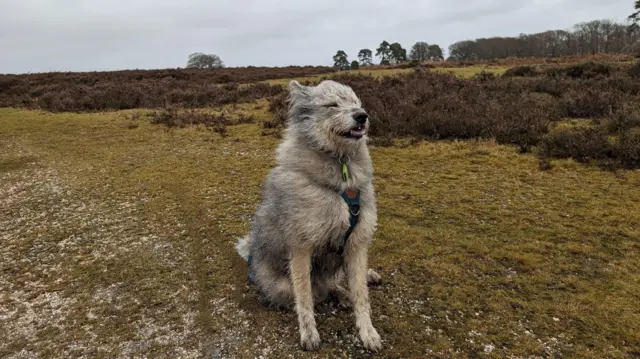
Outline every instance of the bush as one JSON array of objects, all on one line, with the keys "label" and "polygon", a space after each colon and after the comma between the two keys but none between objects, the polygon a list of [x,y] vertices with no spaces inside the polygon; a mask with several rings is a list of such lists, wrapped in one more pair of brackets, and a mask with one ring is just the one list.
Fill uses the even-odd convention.
[{"label": "bush", "polygon": [[618,144],[615,150],[615,158],[619,159],[622,167],[631,168],[640,168],[640,128],[636,128],[629,131],[621,132],[618,138]]},{"label": "bush", "polygon": [[640,62],[637,62],[637,63],[630,67],[627,71],[628,74],[631,78],[636,79],[640,79]]},{"label": "bush", "polygon": [[482,70],[481,72],[474,74],[473,78],[477,80],[482,82],[486,81],[490,81],[494,79],[496,77],[494,73]]},{"label": "bush", "polygon": [[547,70],[545,74],[552,76],[566,76],[574,78],[580,78],[584,79],[593,78],[604,76],[610,76],[614,71],[612,65],[590,61],[589,62],[560,67],[554,67]]},{"label": "bush", "polygon": [[138,70],[107,72],[65,73],[50,73],[15,75],[0,75],[0,107],[23,107],[40,108],[51,111],[96,111],[126,109],[140,107],[150,107],[159,108],[169,105],[180,107],[193,107],[216,106],[229,103],[250,101],[275,95],[284,90],[280,87],[261,83],[240,87],[237,83],[252,82],[280,78],[289,78],[333,72],[332,68],[307,66],[275,68],[257,67],[248,68],[165,70]]},{"label": "bush", "polygon": [[[450,139],[492,138],[500,143],[518,146],[521,152],[525,152],[537,147],[543,158],[563,158],[572,157],[584,162],[592,160],[627,166],[637,166],[637,129],[640,116],[638,83],[628,77],[627,71],[614,71],[605,76],[607,69],[571,65],[572,70],[558,70],[558,76],[516,76],[496,77],[483,71],[470,79],[462,79],[450,74],[434,73],[418,68],[411,73],[377,79],[363,75],[339,75],[334,80],[350,85],[356,92],[371,116],[371,134],[376,144],[390,144],[389,139],[408,136],[417,138]],[[551,125],[567,117],[596,120],[602,123],[594,128],[562,129],[549,132]],[[274,121],[264,125],[273,128],[281,128],[286,118],[285,92],[270,100],[270,110],[274,115]],[[595,78],[585,73],[599,73]],[[527,71],[515,71],[517,75]]]},{"label": "bush", "polygon": [[157,124],[162,124],[172,128],[176,127],[181,128],[191,125],[203,125],[207,128],[224,136],[228,133],[226,126],[243,123],[252,123],[256,121],[252,116],[241,114],[233,119],[228,117],[223,113],[219,115],[193,110],[180,110],[173,107],[169,107],[162,110],[151,112],[152,123]]},{"label": "bush", "polygon": [[[602,64],[594,61],[540,71],[530,66],[520,66],[499,77],[484,71],[469,79],[428,71],[434,64],[422,64],[409,73],[377,79],[364,75],[342,74],[333,79],[351,86],[361,99],[371,116],[371,134],[379,145],[390,145],[396,137],[451,139],[492,138],[501,143],[518,146],[522,152],[537,146],[544,158],[573,157],[582,161],[609,161],[619,166],[638,167],[638,129],[640,125],[640,84],[638,77],[640,65],[629,66]],[[325,71],[325,68],[291,68],[276,69],[255,68],[210,70],[172,70],[37,74],[31,75],[0,75],[0,106],[16,106],[54,111],[99,111],[138,108],[162,108],[186,109],[218,106],[267,98],[273,119],[263,123],[265,134],[279,134],[287,117],[286,91],[283,87],[261,83],[240,86],[237,82],[274,77],[297,77],[304,73]],[[173,127],[200,124],[223,133],[223,127],[233,122],[228,117],[192,111],[162,110],[153,116],[153,122]],[[548,131],[549,126],[567,117],[593,120],[600,125],[590,129]]]},{"label": "bush", "polygon": [[22,103],[24,96],[5,96],[3,101],[4,93],[0,93],[0,106],[18,106],[35,107],[54,112],[65,111],[94,111],[117,110],[139,108],[162,108],[166,106],[185,108],[208,107],[216,107],[227,104],[249,102],[262,98],[274,96],[285,91],[281,86],[258,83],[253,85],[241,86],[234,84],[227,84],[223,85],[190,83],[185,84],[165,83],[168,81],[150,82],[141,81],[118,84],[114,83],[98,83],[93,86],[74,84],[47,85],[36,88],[29,94],[33,99],[26,104]]},{"label": "bush", "polygon": [[537,76],[541,74],[536,67],[526,65],[524,66],[518,66],[510,68],[503,74],[503,76],[508,77],[532,77]]},{"label": "bush", "polygon": [[622,133],[633,129],[634,128],[640,128],[640,107],[636,106],[627,106],[615,112],[607,123],[607,129],[609,133]]},{"label": "bush", "polygon": [[596,127],[582,127],[574,129],[568,128],[558,129],[551,132],[541,140],[540,150],[543,155],[547,157],[558,158],[573,158],[584,163],[590,160],[600,160],[614,157],[614,147],[608,138],[608,134],[602,128]]},{"label": "bush", "polygon": [[609,115],[620,103],[615,93],[607,92],[600,92],[596,90],[589,89],[585,90],[573,90],[573,89],[566,92],[562,98],[562,102],[566,116],[568,117],[581,118],[600,118]]}]

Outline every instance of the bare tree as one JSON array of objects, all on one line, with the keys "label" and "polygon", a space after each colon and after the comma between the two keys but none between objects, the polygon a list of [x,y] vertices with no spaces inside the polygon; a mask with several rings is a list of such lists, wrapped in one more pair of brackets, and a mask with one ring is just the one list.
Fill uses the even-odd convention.
[{"label": "bare tree", "polygon": [[461,60],[488,59],[512,57],[550,57],[574,55],[582,55],[602,53],[628,53],[633,52],[633,48],[640,40],[640,27],[634,31],[629,31],[628,26],[607,19],[585,22],[574,25],[570,31],[562,30],[552,30],[534,34],[521,34],[517,37],[504,37],[482,38],[456,42],[449,47],[450,59]]}]

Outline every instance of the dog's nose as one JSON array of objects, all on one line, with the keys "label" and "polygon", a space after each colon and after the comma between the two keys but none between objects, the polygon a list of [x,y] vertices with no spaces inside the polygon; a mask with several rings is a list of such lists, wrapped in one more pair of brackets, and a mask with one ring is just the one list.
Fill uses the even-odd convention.
[{"label": "dog's nose", "polygon": [[354,113],[353,117],[356,122],[360,124],[364,124],[367,120],[368,118],[368,114],[364,112],[359,112],[355,114]]}]

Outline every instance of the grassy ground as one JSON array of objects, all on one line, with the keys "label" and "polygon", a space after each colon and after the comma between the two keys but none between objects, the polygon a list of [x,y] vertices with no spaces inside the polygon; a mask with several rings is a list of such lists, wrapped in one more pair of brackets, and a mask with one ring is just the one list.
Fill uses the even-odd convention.
[{"label": "grassy ground", "polygon": [[[263,135],[256,124],[231,126],[227,137],[204,129],[190,128],[171,130],[152,124],[145,118],[133,121],[123,113],[97,114],[52,114],[0,108],[0,289],[0,358],[60,357],[164,357],[168,358],[267,357],[367,357],[355,338],[352,313],[321,307],[318,313],[318,328],[325,347],[311,356],[299,351],[296,315],[264,309],[248,280],[246,265],[234,251],[234,238],[247,232],[250,218],[260,199],[262,181],[272,164],[277,138]],[[500,358],[570,357],[591,358],[630,358],[640,356],[640,227],[640,172],[625,171],[615,174],[561,160],[549,171],[540,172],[536,158],[518,154],[516,149],[489,142],[422,142],[411,145],[372,149],[381,221],[369,262],[384,276],[384,284],[371,292],[374,323],[384,339],[384,349],[377,357]],[[259,118],[268,117],[264,101],[250,109]]]},{"label": "grassy ground", "polygon": [[[455,73],[458,76],[468,78],[472,77],[477,73],[484,71],[491,72],[497,75],[503,74],[509,67],[505,66],[497,66],[475,65],[477,66],[472,66],[456,68],[434,68],[432,71],[448,73],[447,72]],[[364,69],[360,70],[339,71],[338,74],[346,73],[353,74],[360,74],[372,76],[377,78],[384,76],[392,76],[396,74],[405,73],[413,71],[412,67],[407,69],[380,69],[368,70]],[[299,81],[317,81],[325,77],[328,78],[334,77],[336,73],[326,74],[296,78]],[[263,82],[271,84],[277,84],[285,86],[293,79],[288,78],[286,79],[268,80]]]},{"label": "grassy ground", "polygon": [[482,72],[488,72],[492,73],[496,75],[502,75],[510,67],[508,66],[479,65],[464,67],[456,68],[437,68],[433,69],[433,71],[446,73],[450,72],[460,77],[467,78],[473,77],[476,74]]},{"label": "grassy ground", "polygon": [[[372,70],[358,70],[340,71],[335,73],[331,73],[312,76],[294,78],[297,80],[300,81],[317,81],[323,78],[331,78],[337,74],[349,73],[352,74],[360,74],[372,76],[377,77],[387,76],[391,76],[397,74],[409,72],[413,71],[413,69],[376,69]],[[263,82],[271,84],[276,84],[286,86],[293,78],[282,78],[284,79],[268,80]]]}]

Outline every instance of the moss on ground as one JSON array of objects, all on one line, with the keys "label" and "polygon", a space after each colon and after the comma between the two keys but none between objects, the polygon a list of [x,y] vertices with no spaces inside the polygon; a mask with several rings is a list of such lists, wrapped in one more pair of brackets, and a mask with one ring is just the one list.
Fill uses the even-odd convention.
[{"label": "moss on ground", "polygon": [[[246,265],[232,248],[236,237],[248,232],[250,218],[260,200],[262,181],[274,161],[275,136],[263,136],[257,123],[231,126],[226,137],[200,127],[171,129],[151,124],[145,115],[134,121],[130,112],[102,114],[56,114],[0,108],[0,258],[0,357],[126,357],[146,355],[153,357],[288,357],[367,356],[355,338],[352,313],[319,307],[318,328],[325,347],[313,356],[299,351],[296,315],[262,307],[253,287],[248,285]],[[554,161],[551,170],[541,172],[536,158],[490,141],[441,142],[372,148],[380,223],[369,263],[383,275],[384,285],[371,290],[374,323],[384,339],[384,350],[377,356],[393,358],[422,357],[532,357],[631,358],[640,355],[640,227],[640,172],[632,171],[607,172],[570,161]],[[259,119],[269,118],[265,103],[231,108],[252,113]]]}]

